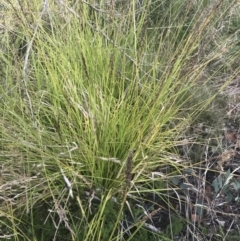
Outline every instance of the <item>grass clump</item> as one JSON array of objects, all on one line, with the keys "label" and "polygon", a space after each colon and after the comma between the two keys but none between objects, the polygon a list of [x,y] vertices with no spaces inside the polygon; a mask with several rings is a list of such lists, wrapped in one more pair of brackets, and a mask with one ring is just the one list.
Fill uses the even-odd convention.
[{"label": "grass clump", "polygon": [[[136,1],[115,4],[114,1],[107,2],[63,1],[56,3],[26,0],[22,2],[14,1],[4,1],[0,10],[5,13],[1,53],[1,87],[0,92],[1,154],[0,158],[2,178],[0,183],[2,196],[1,225],[2,235],[12,240],[129,240],[151,235],[153,241],[161,237],[167,240],[178,234],[169,225],[166,235],[149,224],[144,203],[155,205],[160,210],[160,201],[168,204],[168,180],[172,173],[178,173],[189,164],[177,161],[175,148],[180,142],[182,132],[208,105],[218,92],[213,93],[207,98],[196,101],[195,96],[200,93],[205,94],[206,85],[210,85],[216,76],[226,70],[224,65],[219,63],[219,58],[225,54],[220,50],[233,35],[229,35],[217,45],[212,42],[204,43],[220,21],[235,4],[222,1],[214,6],[203,1],[199,5],[186,1],[140,2]],[[238,68],[231,68],[231,72],[220,86],[219,91],[240,72]],[[237,54],[230,51],[226,53],[232,64]],[[215,64],[213,72],[209,73],[209,64]],[[159,8],[163,14],[161,18],[156,15]],[[204,49],[211,43],[212,49]],[[176,227],[183,225],[181,221]],[[157,177],[152,178],[154,172]]]}]

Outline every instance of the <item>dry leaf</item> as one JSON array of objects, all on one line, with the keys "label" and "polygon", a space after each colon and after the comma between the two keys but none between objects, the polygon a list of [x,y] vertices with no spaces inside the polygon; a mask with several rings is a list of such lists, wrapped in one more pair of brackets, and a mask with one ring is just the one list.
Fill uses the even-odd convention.
[{"label": "dry leaf", "polygon": [[226,139],[231,142],[234,143],[236,143],[237,139],[237,134],[235,132],[231,131],[227,131],[225,135]]},{"label": "dry leaf", "polygon": [[205,194],[208,201],[213,201],[213,191],[211,185],[206,185],[205,188]]},{"label": "dry leaf", "polygon": [[224,212],[226,213],[230,213],[231,211],[231,207],[229,205],[225,205],[224,208]]},{"label": "dry leaf", "polygon": [[225,223],[225,221],[220,220],[216,219],[216,220],[220,226],[224,227]]},{"label": "dry leaf", "polygon": [[236,151],[234,157],[238,159],[240,159],[240,151]]},{"label": "dry leaf", "polygon": [[192,222],[199,222],[199,216],[196,214],[192,214],[191,217]]}]

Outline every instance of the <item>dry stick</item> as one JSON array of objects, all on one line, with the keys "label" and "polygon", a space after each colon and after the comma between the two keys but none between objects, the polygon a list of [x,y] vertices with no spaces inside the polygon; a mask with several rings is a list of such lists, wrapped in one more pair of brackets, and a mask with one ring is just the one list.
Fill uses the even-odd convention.
[{"label": "dry stick", "polygon": [[[27,49],[24,61],[24,65],[22,73],[23,80],[28,101],[29,101],[29,105],[33,121],[34,119],[34,113],[32,104],[30,96],[28,91],[27,84],[27,79],[26,81],[27,75],[28,59],[29,59],[30,51],[32,48],[33,42],[36,36],[38,29],[40,25],[38,22],[34,30],[33,36],[30,41],[27,47]],[[47,0],[45,0],[43,5],[43,9],[41,13],[40,12],[40,16],[39,20],[41,20],[44,13],[46,9],[48,4]]]}]

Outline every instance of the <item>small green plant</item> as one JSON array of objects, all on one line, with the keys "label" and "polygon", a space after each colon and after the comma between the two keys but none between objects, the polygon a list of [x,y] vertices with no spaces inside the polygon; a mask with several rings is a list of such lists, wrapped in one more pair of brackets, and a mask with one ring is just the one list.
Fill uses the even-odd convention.
[{"label": "small green plant", "polygon": [[226,199],[229,204],[234,199],[237,201],[239,200],[239,196],[238,195],[234,198],[234,197],[232,193],[233,190],[238,193],[240,188],[240,182],[236,180],[235,179],[233,174],[229,168],[223,178],[222,174],[218,175],[218,177],[213,181],[212,186],[214,187],[214,191],[216,194],[217,195],[226,195]]},{"label": "small green plant", "polygon": [[182,219],[178,217],[173,215],[171,218],[171,224],[167,227],[166,231],[167,237],[172,238],[172,237],[177,235],[184,229],[185,225],[183,220],[180,220]]}]

